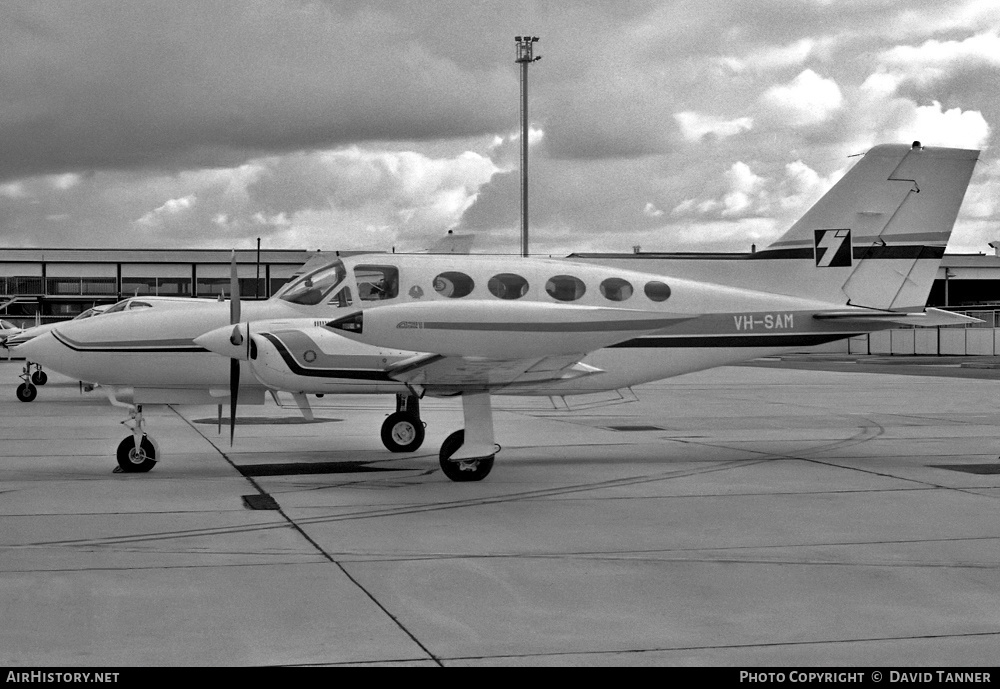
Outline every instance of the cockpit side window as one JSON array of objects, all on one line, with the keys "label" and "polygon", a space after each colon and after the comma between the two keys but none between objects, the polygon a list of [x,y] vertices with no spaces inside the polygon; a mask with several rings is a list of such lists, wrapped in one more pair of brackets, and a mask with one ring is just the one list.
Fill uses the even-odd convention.
[{"label": "cockpit side window", "polygon": [[346,270],[342,262],[338,260],[329,265],[302,276],[281,292],[280,298],[291,303],[306,305],[316,305],[323,301],[324,297],[343,280],[346,275]]},{"label": "cockpit side window", "polygon": [[152,304],[142,301],[134,301],[129,304],[129,310],[134,310],[146,308],[151,308]]},{"label": "cockpit side window", "polygon": [[345,286],[337,292],[328,302],[329,305],[332,305],[338,308],[343,308],[351,306],[353,302],[351,294],[351,290],[349,286]]},{"label": "cockpit side window", "polygon": [[399,289],[399,276],[397,267],[385,265],[357,265],[354,270],[360,301],[378,301],[397,298]]}]

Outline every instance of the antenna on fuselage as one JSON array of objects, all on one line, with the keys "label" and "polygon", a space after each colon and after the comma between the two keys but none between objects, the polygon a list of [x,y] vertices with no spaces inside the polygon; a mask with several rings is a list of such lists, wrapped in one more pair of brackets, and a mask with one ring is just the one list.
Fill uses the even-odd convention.
[{"label": "antenna on fuselage", "polygon": [[539,41],[538,37],[524,35],[514,37],[517,44],[516,51],[516,63],[520,64],[521,70],[520,84],[521,88],[521,256],[528,257],[528,65],[542,58],[533,56],[533,43]]}]

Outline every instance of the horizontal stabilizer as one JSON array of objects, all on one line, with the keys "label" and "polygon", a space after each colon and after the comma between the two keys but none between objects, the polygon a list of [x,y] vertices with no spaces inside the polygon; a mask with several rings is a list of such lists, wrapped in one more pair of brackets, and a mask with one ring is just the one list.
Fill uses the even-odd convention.
[{"label": "horizontal stabilizer", "polygon": [[934,308],[929,308],[922,312],[903,313],[899,312],[875,310],[855,310],[817,313],[814,318],[822,320],[835,320],[842,323],[870,323],[874,321],[895,323],[912,326],[931,327],[962,325],[973,323],[983,323],[981,319]]}]

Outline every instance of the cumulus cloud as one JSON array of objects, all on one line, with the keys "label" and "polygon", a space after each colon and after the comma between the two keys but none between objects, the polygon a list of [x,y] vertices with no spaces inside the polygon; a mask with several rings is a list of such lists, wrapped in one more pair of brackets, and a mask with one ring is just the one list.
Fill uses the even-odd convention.
[{"label": "cumulus cloud", "polygon": [[656,207],[656,205],[651,202],[647,202],[644,208],[643,212],[647,217],[656,218],[662,217],[664,215],[664,211]]},{"label": "cumulus cloud", "polygon": [[170,199],[160,206],[147,213],[136,221],[143,225],[155,225],[161,223],[165,217],[175,216],[191,208],[194,204],[196,200],[194,195],[190,195],[183,197],[174,199]]},{"label": "cumulus cloud", "polygon": [[904,45],[896,46],[885,51],[880,56],[880,61],[885,68],[924,85],[947,76],[953,69],[977,65],[985,65],[996,68],[1000,66],[1000,35],[994,30],[971,36],[961,40],[947,40],[929,39],[918,46]]},{"label": "cumulus cloud", "polygon": [[815,37],[807,36],[785,45],[771,45],[757,46],[741,56],[728,55],[717,60],[724,68],[737,73],[742,73],[748,70],[766,71],[801,66],[807,62],[811,55],[828,42],[828,40],[820,40]]},{"label": "cumulus cloud", "polygon": [[751,129],[754,121],[749,117],[741,117],[731,120],[727,120],[711,115],[704,115],[696,112],[686,111],[674,114],[674,117],[678,124],[685,139],[695,142],[699,141],[703,138],[710,135],[716,138],[726,138]]},{"label": "cumulus cloud", "polygon": [[963,111],[958,107],[944,111],[940,102],[934,101],[931,105],[916,107],[913,129],[920,132],[921,140],[925,145],[949,146],[963,148],[981,148],[985,146],[990,134],[990,127],[981,113],[977,111]]},{"label": "cumulus cloud", "polygon": [[811,126],[825,122],[841,107],[843,100],[841,92],[835,80],[822,77],[811,69],[806,69],[790,82],[769,88],[762,96],[762,104],[771,111],[773,117],[786,120],[789,125],[795,127]]}]

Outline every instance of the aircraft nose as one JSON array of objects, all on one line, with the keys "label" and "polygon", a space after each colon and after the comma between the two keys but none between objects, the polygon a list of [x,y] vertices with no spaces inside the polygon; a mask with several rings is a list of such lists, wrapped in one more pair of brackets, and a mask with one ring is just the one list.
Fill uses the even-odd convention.
[{"label": "aircraft nose", "polygon": [[53,334],[49,332],[29,339],[12,349],[13,353],[18,356],[23,356],[26,360],[42,364],[58,370],[60,359],[58,353],[64,349],[55,338]]}]

